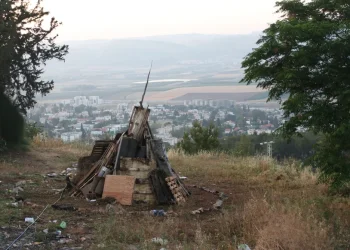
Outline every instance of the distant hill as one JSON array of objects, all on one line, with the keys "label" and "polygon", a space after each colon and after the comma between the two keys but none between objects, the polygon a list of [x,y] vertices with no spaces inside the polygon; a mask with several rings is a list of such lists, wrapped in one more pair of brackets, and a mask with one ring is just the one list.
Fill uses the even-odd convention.
[{"label": "distant hill", "polygon": [[110,40],[100,40],[72,41],[64,42],[70,46],[69,54],[66,58],[66,64],[54,62],[49,63],[47,70],[54,72],[61,68],[70,69],[79,69],[89,67],[97,68],[106,67],[122,67],[126,68],[135,67],[147,67],[152,59],[156,65],[172,65],[182,63],[186,61],[208,61],[228,63],[239,62],[245,55],[251,51],[259,37],[259,33],[254,33],[247,35],[209,35],[193,34],[160,36],[128,39]]}]

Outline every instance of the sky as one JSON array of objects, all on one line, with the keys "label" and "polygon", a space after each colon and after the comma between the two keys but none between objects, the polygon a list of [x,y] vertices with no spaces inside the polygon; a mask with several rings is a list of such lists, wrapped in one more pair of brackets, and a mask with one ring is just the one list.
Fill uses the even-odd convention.
[{"label": "sky", "polygon": [[43,0],[42,4],[47,11],[64,24],[58,29],[59,41],[98,39],[112,39],[177,34],[199,33],[200,34],[244,34],[261,31],[266,28],[268,24],[273,22],[278,18],[275,7],[276,0]]}]

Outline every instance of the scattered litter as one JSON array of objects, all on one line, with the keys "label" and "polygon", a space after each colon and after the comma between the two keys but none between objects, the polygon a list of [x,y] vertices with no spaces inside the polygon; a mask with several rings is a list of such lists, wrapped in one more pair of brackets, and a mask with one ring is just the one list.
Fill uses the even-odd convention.
[{"label": "scattered litter", "polygon": [[23,188],[18,186],[19,187],[16,187],[11,190],[10,189],[10,193],[14,193],[19,194],[17,193],[22,192],[25,190]]},{"label": "scattered litter", "polygon": [[44,229],[43,232],[46,234],[48,234],[48,229]]},{"label": "scattered litter", "polygon": [[25,185],[26,183],[26,181],[24,180],[20,181],[19,181],[14,185],[17,187],[21,187]]},{"label": "scattered litter", "polygon": [[65,227],[67,226],[65,221],[63,221],[60,223],[60,227],[63,229],[67,228]]},{"label": "scattered litter", "polygon": [[32,217],[26,217],[25,220],[25,222],[32,223],[34,223],[34,218]]},{"label": "scattered litter", "polygon": [[191,212],[193,214],[199,214],[204,212],[204,209],[202,208],[200,208]]},{"label": "scattered litter", "polygon": [[57,174],[53,172],[54,173],[48,173],[47,176],[51,178],[57,177]]},{"label": "scattered litter", "polygon": [[40,205],[27,201],[23,204],[28,205],[34,208],[39,207],[45,207],[42,205]]},{"label": "scattered litter", "polygon": [[59,174],[62,176],[67,176],[71,177],[72,176],[77,172],[77,168],[75,167],[73,168],[68,168],[64,170]]},{"label": "scattered litter", "polygon": [[246,244],[242,244],[238,246],[238,250],[251,250],[249,246]]},{"label": "scattered litter", "polygon": [[62,233],[61,230],[56,230],[56,232],[55,232],[57,236],[61,236]]},{"label": "scattered litter", "polygon": [[180,176],[180,178],[179,176],[180,180],[186,180],[188,178],[184,176]]},{"label": "scattered litter", "polygon": [[213,208],[217,210],[222,208],[223,202],[224,201],[220,199],[216,201],[214,205],[213,203]]},{"label": "scattered litter", "polygon": [[159,217],[163,216],[166,216],[166,212],[163,210],[151,210],[150,213],[151,215],[156,216],[161,216]]},{"label": "scattered litter", "polygon": [[68,204],[55,204],[51,206],[53,207],[52,208],[59,210],[71,211],[75,211],[78,209],[73,206],[74,205]]},{"label": "scattered litter", "polygon": [[151,242],[157,244],[162,245],[166,245],[168,244],[168,240],[158,237],[154,238],[152,238]]},{"label": "scattered litter", "polygon": [[12,203],[6,203],[7,206],[14,207],[18,207],[19,203],[18,202],[14,202]]},{"label": "scattered litter", "polygon": [[81,237],[80,240],[82,242],[86,241],[86,238],[85,237]]},{"label": "scattered litter", "polygon": [[58,242],[62,244],[64,244],[72,242],[72,239],[67,239],[61,238]]}]

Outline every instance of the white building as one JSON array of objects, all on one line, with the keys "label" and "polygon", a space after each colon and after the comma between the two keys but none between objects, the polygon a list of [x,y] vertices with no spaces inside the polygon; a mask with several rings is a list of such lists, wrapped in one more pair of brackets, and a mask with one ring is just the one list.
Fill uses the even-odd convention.
[{"label": "white building", "polygon": [[83,96],[75,96],[73,99],[73,103],[72,101],[73,106],[78,106],[82,105],[89,106],[96,106],[102,104],[103,104],[103,99],[102,99],[98,96],[87,96],[89,97]]},{"label": "white building", "polygon": [[96,121],[108,121],[112,119],[113,118],[109,115],[105,116],[96,117]]},{"label": "white building", "polygon": [[62,133],[61,135],[61,139],[65,142],[70,142],[75,141],[81,139],[82,133],[83,132],[65,132],[67,133]]}]

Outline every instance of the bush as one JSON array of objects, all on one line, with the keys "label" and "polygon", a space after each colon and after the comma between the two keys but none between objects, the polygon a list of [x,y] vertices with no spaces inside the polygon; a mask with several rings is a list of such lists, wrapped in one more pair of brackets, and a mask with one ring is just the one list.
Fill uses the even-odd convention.
[{"label": "bush", "polygon": [[6,142],[7,147],[11,146],[15,146],[19,145],[23,143],[24,129],[24,121],[23,117],[18,110],[7,96],[0,92],[0,108],[1,106],[0,113],[0,138]]},{"label": "bush", "polygon": [[39,134],[43,132],[42,128],[37,125],[37,123],[26,123],[25,126],[25,132],[24,134],[26,139],[33,140],[33,138]]},{"label": "bush", "polygon": [[6,151],[7,148],[6,141],[0,138],[0,153]]}]

